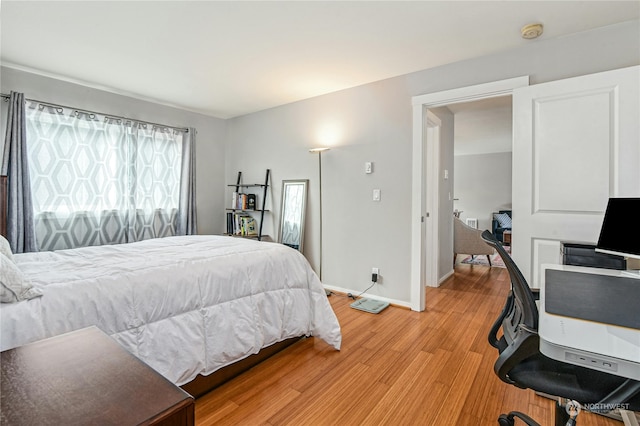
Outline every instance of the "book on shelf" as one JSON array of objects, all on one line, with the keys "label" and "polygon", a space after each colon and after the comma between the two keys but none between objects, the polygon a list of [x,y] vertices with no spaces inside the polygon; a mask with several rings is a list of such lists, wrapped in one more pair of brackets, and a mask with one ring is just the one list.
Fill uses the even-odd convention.
[{"label": "book on shelf", "polygon": [[233,192],[232,197],[231,208],[239,210],[244,208],[243,206],[246,202],[246,195],[242,193],[237,192]]},{"label": "book on shelf", "polygon": [[242,215],[240,214],[236,214],[235,217],[235,221],[234,226],[235,230],[234,231],[235,235],[242,235]]},{"label": "book on shelf", "polygon": [[255,210],[257,205],[256,200],[256,195],[254,194],[247,194],[247,209],[254,210]]},{"label": "book on shelf", "polygon": [[227,213],[226,222],[226,233],[229,234],[233,234],[234,230],[233,229],[233,214],[230,212]]},{"label": "book on shelf", "polygon": [[257,220],[251,216],[246,214],[238,213],[227,213],[227,234],[239,236],[258,236],[258,227]]},{"label": "book on shelf", "polygon": [[243,216],[243,230],[244,234],[242,235],[251,236],[257,236],[258,234],[257,226],[257,222],[253,217],[249,216],[245,216],[244,218]]},{"label": "book on shelf", "polygon": [[257,198],[256,194],[247,194],[236,192],[232,192],[231,208],[235,210],[255,210],[257,206]]}]

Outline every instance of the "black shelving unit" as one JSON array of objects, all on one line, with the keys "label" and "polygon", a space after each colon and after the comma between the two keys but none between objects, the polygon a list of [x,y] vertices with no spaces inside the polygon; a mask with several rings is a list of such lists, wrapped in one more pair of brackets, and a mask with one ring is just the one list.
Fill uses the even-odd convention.
[{"label": "black shelving unit", "polygon": [[266,205],[270,176],[270,169],[267,169],[265,175],[265,179],[263,184],[258,183],[250,184],[242,184],[242,171],[238,172],[236,184],[230,184],[229,187],[234,187],[236,193],[240,194],[242,190],[247,190],[252,188],[259,191],[262,190],[261,208],[249,209],[238,208],[234,206],[225,210],[233,213],[238,212],[242,212],[249,213],[253,215],[254,213],[259,214],[259,221],[258,226],[259,230],[257,235],[238,235],[232,232],[228,232],[224,235],[230,235],[239,237],[256,239],[261,242],[263,235],[263,228],[265,213],[270,211],[266,209]]}]

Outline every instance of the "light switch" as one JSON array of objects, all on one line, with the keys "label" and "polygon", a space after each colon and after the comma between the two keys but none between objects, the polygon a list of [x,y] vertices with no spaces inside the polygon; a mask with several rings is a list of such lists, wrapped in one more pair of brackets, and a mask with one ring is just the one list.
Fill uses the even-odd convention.
[{"label": "light switch", "polygon": [[373,167],[372,162],[366,162],[365,165],[365,173],[367,174],[371,174],[373,170]]},{"label": "light switch", "polygon": [[381,199],[381,193],[380,189],[374,189],[373,192],[373,201],[378,201],[378,203]]},{"label": "light switch", "polygon": [[447,169],[445,169],[444,172],[444,179],[447,180],[449,176],[449,173]]}]

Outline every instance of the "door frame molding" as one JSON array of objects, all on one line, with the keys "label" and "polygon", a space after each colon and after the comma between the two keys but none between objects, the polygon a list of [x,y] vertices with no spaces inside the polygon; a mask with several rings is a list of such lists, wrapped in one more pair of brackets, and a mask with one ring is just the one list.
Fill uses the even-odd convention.
[{"label": "door frame molding", "polygon": [[[427,217],[421,229],[423,237],[430,234],[431,238],[421,238],[422,243],[423,255],[421,259],[425,268],[424,275],[421,280],[422,292],[424,295],[424,287],[439,282],[439,247],[440,235],[437,220],[431,220]],[[428,159],[435,158],[440,158],[441,136],[442,121],[438,116],[428,109],[425,112],[426,123],[425,141],[423,151],[424,154],[422,162],[430,164]],[[421,210],[424,212],[429,212],[437,218],[440,205],[440,189],[438,185],[427,185],[425,189],[425,207]],[[422,182],[439,182],[438,177],[440,174],[439,162],[434,162],[431,167],[426,168],[422,177]]]},{"label": "door frame molding", "polygon": [[[428,149],[427,138],[427,109],[452,104],[509,95],[516,89],[529,85],[529,76],[522,76],[513,78],[416,96],[412,97],[413,117],[412,159],[412,196],[411,219],[410,306],[413,311],[425,311],[425,290],[423,284],[438,287],[437,270],[439,246],[437,232],[439,221],[438,210],[426,211],[423,206],[432,207],[425,192],[430,188],[438,188],[439,180],[435,172],[439,170],[440,158],[440,146],[435,150],[436,154],[425,160],[424,152]],[[423,260],[426,254],[430,254],[428,259]],[[431,268],[425,271],[427,265]],[[426,220],[426,226],[422,225]]]}]

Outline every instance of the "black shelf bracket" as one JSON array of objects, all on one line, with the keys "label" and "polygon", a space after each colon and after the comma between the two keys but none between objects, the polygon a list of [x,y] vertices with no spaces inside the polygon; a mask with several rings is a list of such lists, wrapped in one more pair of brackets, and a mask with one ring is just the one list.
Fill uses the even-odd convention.
[{"label": "black shelf bracket", "polygon": [[264,220],[264,215],[266,204],[266,200],[269,182],[270,174],[270,169],[267,169],[266,171],[264,188],[262,200],[262,206],[261,217],[259,226],[258,241],[261,241],[262,237],[262,233]]}]

